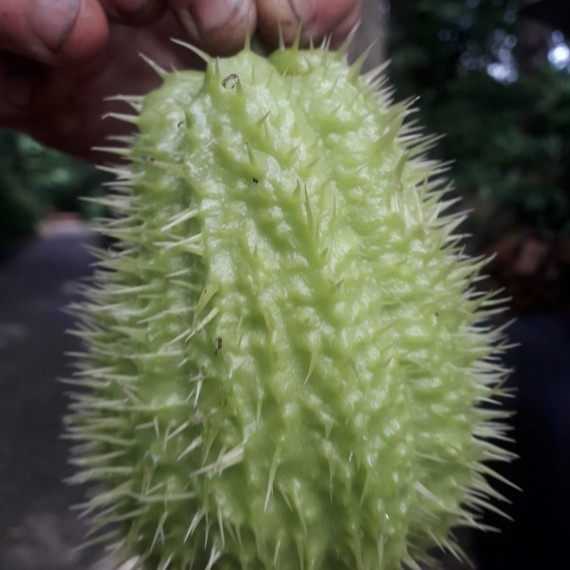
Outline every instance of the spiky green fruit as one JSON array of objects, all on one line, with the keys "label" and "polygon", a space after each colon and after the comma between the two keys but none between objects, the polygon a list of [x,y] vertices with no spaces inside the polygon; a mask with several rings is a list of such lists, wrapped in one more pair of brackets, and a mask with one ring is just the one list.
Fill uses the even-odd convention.
[{"label": "spiky green fruit", "polygon": [[88,351],[83,355],[77,381],[89,391],[78,394],[68,433],[79,442],[75,462],[82,468],[75,481],[101,483],[101,488],[84,507],[96,513],[94,529],[107,529],[120,559],[136,553],[140,569],[393,570],[422,559],[431,545],[454,547],[448,532],[456,524],[478,527],[478,511],[495,493],[485,480],[487,460],[509,458],[489,440],[501,435],[500,412],[480,406],[496,395],[503,372],[495,360],[497,335],[480,324],[495,302],[471,289],[482,262],[465,257],[453,233],[461,218],[443,215],[447,187],[438,164],[424,158],[430,142],[404,123],[409,106],[391,104],[376,75],[362,78],[339,54],[323,50],[280,49],[266,60],[247,50],[232,58],[208,61],[206,73],[187,71],[166,76],[162,87],[142,100],[140,115],[130,118],[141,130],[133,147],[123,150],[133,164],[120,170],[117,192],[105,201],[120,215],[106,223],[103,232],[120,240],[117,248],[102,253],[94,283],[79,310]]}]

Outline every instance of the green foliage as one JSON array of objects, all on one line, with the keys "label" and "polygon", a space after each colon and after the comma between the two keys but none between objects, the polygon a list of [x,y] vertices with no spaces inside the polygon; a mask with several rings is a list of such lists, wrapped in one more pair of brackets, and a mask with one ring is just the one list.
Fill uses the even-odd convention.
[{"label": "green foliage", "polygon": [[10,130],[0,129],[0,250],[10,249],[11,245],[32,234],[39,220],[49,212],[54,211],[76,212],[85,217],[91,217],[100,213],[102,208],[80,200],[80,196],[93,196],[102,193],[101,184],[107,177],[96,170],[93,166],[43,146],[26,136]]},{"label": "green foliage", "polygon": [[30,192],[36,202],[39,212],[45,213],[51,210],[76,212],[87,216],[93,211],[78,198],[84,195],[95,195],[100,193],[100,185],[106,177],[89,164],[44,146],[22,134],[6,130],[0,130],[0,170],[8,172],[18,186]]},{"label": "green foliage", "polygon": [[[566,165],[570,159],[570,145],[565,134],[570,132],[570,75],[563,71],[557,71],[545,64],[533,74],[517,76],[517,64],[514,53],[516,4],[509,0],[448,0],[444,2],[408,2],[406,18],[392,22],[391,39],[393,64],[391,74],[401,96],[417,93],[421,95],[419,116],[429,130],[447,134],[438,148],[440,158],[458,161],[453,167],[453,175],[458,189],[475,209],[471,230],[484,240],[494,239],[516,226],[532,226],[546,233],[570,233],[569,173]],[[506,72],[500,82],[489,73],[489,67],[497,64]]]}]

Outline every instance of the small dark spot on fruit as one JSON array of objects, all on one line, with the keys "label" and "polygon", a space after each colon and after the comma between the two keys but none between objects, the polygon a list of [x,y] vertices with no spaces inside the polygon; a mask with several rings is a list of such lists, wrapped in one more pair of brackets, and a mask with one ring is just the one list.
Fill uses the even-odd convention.
[{"label": "small dark spot on fruit", "polygon": [[215,350],[215,356],[217,356],[219,351],[222,349],[222,337],[217,336],[215,342],[216,347]]},{"label": "small dark spot on fruit", "polygon": [[259,181],[259,179],[255,177],[252,178],[252,183],[255,185],[257,185]]},{"label": "small dark spot on fruit", "polygon": [[222,87],[225,89],[234,89],[236,86],[239,80],[239,78],[237,74],[232,73],[226,77],[222,80]]}]

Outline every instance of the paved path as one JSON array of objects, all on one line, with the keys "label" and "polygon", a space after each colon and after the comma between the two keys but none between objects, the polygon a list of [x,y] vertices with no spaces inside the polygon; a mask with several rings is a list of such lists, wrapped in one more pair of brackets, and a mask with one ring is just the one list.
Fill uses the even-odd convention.
[{"label": "paved path", "polygon": [[89,272],[90,257],[84,247],[94,241],[84,226],[71,220],[64,220],[49,226],[44,238],[34,243],[0,267],[0,569],[5,570],[81,570],[90,568],[97,553],[73,551],[82,538],[84,529],[68,506],[81,498],[82,489],[70,487],[61,482],[70,472],[66,462],[68,443],[60,438],[63,417],[67,404],[64,387],[55,380],[69,373],[69,359],[64,353],[79,348],[76,339],[64,332],[73,322],[61,309],[74,299],[73,284]]}]

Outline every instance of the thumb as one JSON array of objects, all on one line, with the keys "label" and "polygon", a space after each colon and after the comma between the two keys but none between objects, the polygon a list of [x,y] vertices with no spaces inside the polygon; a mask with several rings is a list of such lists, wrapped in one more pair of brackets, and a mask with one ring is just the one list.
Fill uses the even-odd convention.
[{"label": "thumb", "polygon": [[104,12],[97,0],[14,0],[2,2],[0,13],[0,124],[18,129],[21,121],[26,119],[32,99],[38,91],[38,85],[48,66],[79,64],[97,55],[106,45],[108,34],[108,23]]},{"label": "thumb", "polygon": [[108,35],[108,24],[106,16],[98,0],[14,0],[2,2],[2,9],[0,13],[0,50],[19,55],[44,64],[53,65],[81,62],[95,55],[105,46]]}]

